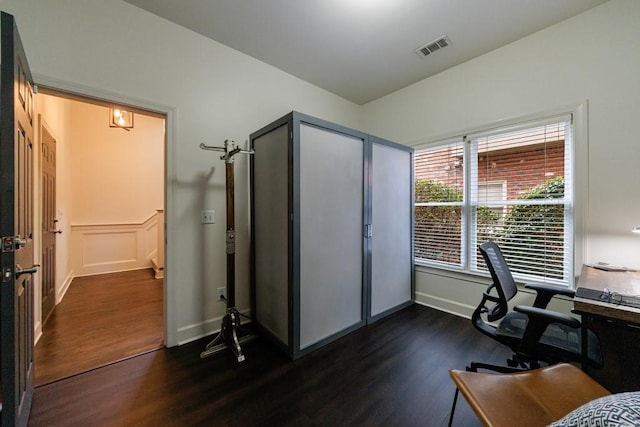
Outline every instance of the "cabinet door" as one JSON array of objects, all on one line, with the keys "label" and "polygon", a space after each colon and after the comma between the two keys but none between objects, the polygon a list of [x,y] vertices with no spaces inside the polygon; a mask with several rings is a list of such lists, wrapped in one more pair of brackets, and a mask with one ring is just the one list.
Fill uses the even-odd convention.
[{"label": "cabinet door", "polygon": [[412,299],[412,220],[412,156],[410,151],[386,145],[374,143],[372,147],[372,222],[371,299],[370,316],[374,317],[403,304]]},{"label": "cabinet door", "polygon": [[288,231],[289,223],[288,200],[288,125],[286,124],[253,140],[254,155],[252,160],[253,168],[253,188],[254,254],[256,309],[256,318],[259,323],[281,341],[285,346],[289,344],[289,306]]},{"label": "cabinet door", "polygon": [[299,171],[300,241],[299,245],[300,267],[299,346],[301,350],[359,323],[364,321],[363,308],[363,195],[364,187],[363,164],[364,140],[301,123],[299,144],[300,160]]}]

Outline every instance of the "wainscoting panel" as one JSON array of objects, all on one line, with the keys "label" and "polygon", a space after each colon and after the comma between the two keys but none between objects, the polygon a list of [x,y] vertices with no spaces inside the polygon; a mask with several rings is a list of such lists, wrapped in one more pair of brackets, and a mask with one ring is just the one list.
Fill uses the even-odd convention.
[{"label": "wainscoting panel", "polygon": [[87,232],[83,233],[81,241],[82,245],[83,265],[90,268],[96,266],[118,264],[125,264],[135,262],[137,258],[137,231],[121,231],[113,230],[109,232]]},{"label": "wainscoting panel", "polygon": [[156,256],[158,249],[158,214],[154,212],[150,217],[141,223],[115,224],[71,225],[71,254],[74,276],[83,276],[152,267],[152,259]]}]

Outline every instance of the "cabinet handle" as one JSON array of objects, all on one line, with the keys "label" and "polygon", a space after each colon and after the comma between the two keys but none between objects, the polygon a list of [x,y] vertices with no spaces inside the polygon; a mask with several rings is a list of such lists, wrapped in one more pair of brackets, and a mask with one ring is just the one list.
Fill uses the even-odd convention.
[{"label": "cabinet handle", "polygon": [[364,228],[365,239],[366,238],[371,238],[372,236],[372,224],[366,224]]}]

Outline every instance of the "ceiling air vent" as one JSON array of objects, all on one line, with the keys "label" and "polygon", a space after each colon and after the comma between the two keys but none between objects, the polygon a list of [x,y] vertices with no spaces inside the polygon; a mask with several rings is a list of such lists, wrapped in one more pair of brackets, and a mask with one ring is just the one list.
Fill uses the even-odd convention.
[{"label": "ceiling air vent", "polygon": [[449,45],[449,41],[446,36],[441,36],[441,37],[422,46],[416,49],[415,52],[421,57],[425,57],[436,51]]}]

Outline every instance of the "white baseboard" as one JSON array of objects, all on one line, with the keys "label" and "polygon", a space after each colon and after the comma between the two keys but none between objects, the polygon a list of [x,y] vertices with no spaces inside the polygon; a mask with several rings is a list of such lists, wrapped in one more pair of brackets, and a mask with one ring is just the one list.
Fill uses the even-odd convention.
[{"label": "white baseboard", "polygon": [[144,266],[134,268],[130,268],[118,269],[110,271],[103,272],[99,272],[83,274],[78,274],[74,275],[74,279],[76,277],[84,277],[100,275],[124,272],[140,270],[148,270],[152,269],[152,268],[152,265]]},{"label": "white baseboard", "polygon": [[456,301],[445,299],[424,293],[416,292],[415,295],[415,303],[426,306],[464,318],[470,319],[472,314],[476,307],[467,305]]},{"label": "white baseboard", "polygon": [[68,290],[71,283],[74,277],[73,270],[71,270],[65,280],[64,280],[60,289],[57,289],[56,296],[56,305],[60,303]]},{"label": "white baseboard", "polygon": [[[210,335],[212,335],[220,331],[222,320],[224,316],[206,320],[205,322],[198,323],[179,328],[177,332],[177,341],[178,345],[182,345]],[[238,310],[242,314],[250,317],[251,309]],[[250,320],[241,316],[241,323],[246,323]]]},{"label": "white baseboard", "polygon": [[39,319],[39,321],[37,321],[34,329],[34,346],[36,345],[39,340],[42,336],[42,323]]}]

